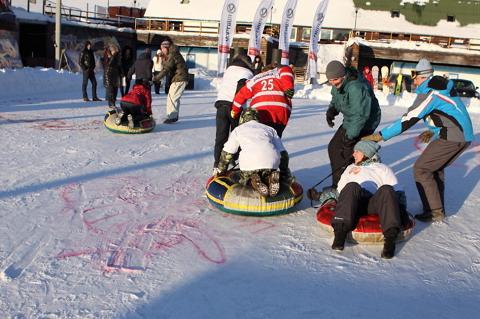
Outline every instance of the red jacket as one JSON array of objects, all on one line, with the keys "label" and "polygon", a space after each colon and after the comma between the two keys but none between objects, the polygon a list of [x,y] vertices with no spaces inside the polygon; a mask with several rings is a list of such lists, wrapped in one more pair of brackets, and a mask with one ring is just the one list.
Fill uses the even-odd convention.
[{"label": "red jacket", "polygon": [[141,84],[135,84],[132,88],[126,95],[122,97],[121,101],[136,105],[140,105],[145,106],[147,114],[150,115],[152,114],[151,105],[152,101],[151,94],[151,90],[148,88]]},{"label": "red jacket", "polygon": [[374,87],[374,81],[373,76],[368,66],[365,66],[363,71],[363,75],[372,88]]},{"label": "red jacket", "polygon": [[292,105],[291,100],[285,94],[286,90],[294,90],[294,75],[292,69],[288,66],[284,66],[268,71],[259,74],[247,81],[245,86],[236,94],[232,106],[232,110],[237,118],[242,110],[242,106],[247,100],[251,98],[250,107],[256,109],[259,115],[259,119],[262,124],[271,123],[287,125],[291,112]]}]

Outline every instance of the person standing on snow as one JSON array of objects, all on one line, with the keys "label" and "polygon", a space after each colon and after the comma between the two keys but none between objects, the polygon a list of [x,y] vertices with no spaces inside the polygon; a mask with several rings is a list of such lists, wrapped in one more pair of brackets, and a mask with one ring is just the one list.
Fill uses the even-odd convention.
[{"label": "person standing on snow", "polygon": [[230,110],[231,112],[232,103],[236,93],[245,83],[245,81],[253,77],[253,74],[248,56],[244,55],[237,55],[232,60],[230,64],[223,74],[223,78],[218,90],[217,99],[215,103],[216,111],[216,133],[214,151],[214,165],[213,174],[218,173],[218,164],[220,160],[221,152],[225,143],[228,139],[230,133],[237,125],[236,120],[232,118]]},{"label": "person standing on snow", "polygon": [[[280,188],[280,172],[277,170],[283,171],[288,168],[288,163],[281,159],[288,158],[288,154],[275,130],[271,127],[258,122],[259,116],[256,110],[248,108],[241,115],[239,121],[239,126],[232,131],[222,151],[218,167],[219,169],[219,175],[225,173],[234,155],[240,149],[239,159],[240,177],[239,183],[243,185],[251,185],[254,190],[264,197],[277,195]],[[287,153],[287,156],[282,156],[281,153]]]},{"label": "person standing on snow", "polygon": [[97,83],[94,70],[95,68],[95,59],[93,51],[91,47],[91,42],[86,40],[84,49],[80,55],[79,63],[82,70],[83,76],[82,88],[83,100],[86,101],[90,101],[88,97],[87,90],[88,81],[90,80],[92,87],[92,101],[101,101],[97,96]]},{"label": "person standing on snow", "polygon": [[362,213],[378,214],[385,239],[381,257],[390,260],[395,254],[395,241],[401,229],[401,218],[400,207],[397,192],[401,192],[398,185],[398,181],[392,170],[386,165],[381,163],[377,153],[380,147],[377,143],[369,141],[360,141],[355,144],[353,153],[354,163],[348,166],[342,174],[338,184],[337,190],[339,194],[335,211],[335,215],[332,219],[332,226],[334,230],[334,240],[331,248],[338,251],[343,251],[346,238],[349,232],[355,229]]},{"label": "person standing on snow", "polygon": [[162,79],[165,75],[170,74],[171,76],[171,82],[167,99],[166,110],[166,118],[164,122],[166,124],[171,124],[177,122],[179,117],[180,99],[188,83],[188,72],[185,61],[182,55],[181,55],[177,46],[173,44],[171,40],[167,38],[161,44],[161,51],[166,56],[166,60],[164,62],[162,71],[158,74],[157,78]]},{"label": "person standing on snow", "polygon": [[115,109],[115,105],[119,87],[121,86],[122,70],[121,61],[118,47],[115,45],[110,45],[108,48],[109,53],[109,57],[106,61],[104,73],[105,78],[104,81],[106,89],[106,94],[108,102],[108,106]]},{"label": "person standing on snow", "polygon": [[418,63],[412,74],[416,88],[417,97],[413,104],[402,117],[391,125],[374,134],[364,137],[364,139],[378,142],[383,140],[387,140],[406,131],[421,119],[427,124],[428,130],[420,134],[418,139],[427,144],[434,135],[434,140],[430,142],[414,165],[414,178],[423,206],[423,213],[415,215],[416,219],[424,222],[433,221],[442,221],[445,217],[444,202],[445,180],[444,169],[451,164],[467,149],[474,137],[471,119],[464,105],[453,89],[453,82],[441,76],[433,76],[433,69],[429,61],[423,58]]},{"label": "person standing on snow", "polygon": [[135,74],[136,82],[140,80],[146,85],[150,86],[150,81],[152,81],[152,74],[153,62],[151,56],[151,51],[148,47],[142,54],[140,54],[138,58],[132,66],[128,72],[128,75],[131,79],[134,73]]},{"label": "person standing on snow", "polygon": [[152,58],[153,64],[153,82],[154,86],[155,94],[160,94],[161,79],[158,78],[159,75],[163,68],[163,54],[161,50],[160,49],[156,51],[156,55]]},{"label": "person standing on snow", "polygon": [[[128,72],[132,65],[133,65],[134,61],[132,50],[133,49],[129,46],[125,46],[122,50],[121,57],[122,73],[123,77],[122,80],[122,84],[120,88],[121,94],[122,97],[128,93],[130,88],[131,81],[131,77],[128,77]],[[123,85],[123,80],[125,81],[125,85]]]},{"label": "person standing on snow", "polygon": [[381,112],[379,104],[372,89],[355,69],[351,68],[347,68],[339,61],[334,60],[328,63],[326,70],[326,75],[329,83],[332,87],[331,91],[332,99],[326,114],[326,120],[328,125],[332,128],[334,127],[334,119],[339,113],[343,113],[343,122],[330,141],[328,147],[328,151],[332,174],[332,188],[336,188],[342,174],[346,166],[350,163],[354,145],[360,140],[360,138],[373,133],[380,121],[381,117]]},{"label": "person standing on snow", "polygon": [[235,96],[232,107],[232,117],[237,119],[242,110],[242,106],[248,99],[252,99],[250,103],[250,107],[256,110],[259,115],[260,122],[269,126],[275,129],[279,137],[282,137],[283,132],[288,122],[291,113],[292,105],[291,99],[294,94],[294,75],[292,69],[288,66],[281,66],[261,73],[248,80],[245,85]]}]

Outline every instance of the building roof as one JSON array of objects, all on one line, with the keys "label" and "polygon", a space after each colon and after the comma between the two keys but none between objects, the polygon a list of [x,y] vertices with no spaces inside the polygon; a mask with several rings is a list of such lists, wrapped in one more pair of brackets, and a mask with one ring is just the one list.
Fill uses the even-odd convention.
[{"label": "building roof", "polygon": [[[449,22],[442,20],[435,26],[418,25],[408,22],[402,14],[397,18],[391,18],[391,11],[379,11],[360,9],[356,12],[353,0],[330,0],[323,26],[324,28],[343,29],[353,29],[355,24],[357,30],[396,33],[415,34],[470,38],[480,38],[480,24],[467,25],[462,27],[458,22]],[[224,0],[208,0],[208,6],[205,0],[190,0],[185,3],[179,0],[157,0],[150,2],[145,13],[145,17],[168,18],[183,20],[204,20],[219,21],[224,2]],[[297,8],[294,20],[294,25],[301,26],[311,26],[315,12],[320,0],[298,0]],[[237,23],[251,23],[260,0],[240,0],[237,16]],[[272,12],[271,23],[280,24],[284,6],[287,0],[275,0]]]}]

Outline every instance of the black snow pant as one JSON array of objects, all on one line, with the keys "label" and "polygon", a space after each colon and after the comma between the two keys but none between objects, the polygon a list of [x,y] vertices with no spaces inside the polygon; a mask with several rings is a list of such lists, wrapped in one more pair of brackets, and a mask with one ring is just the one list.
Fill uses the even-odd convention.
[{"label": "black snow pant", "polygon": [[469,146],[471,142],[454,142],[441,139],[437,139],[429,144],[415,163],[414,166],[414,176],[416,184],[422,203],[424,212],[429,212],[434,209],[444,209],[444,201],[445,179],[444,169],[455,161]]},{"label": "black snow pant", "polygon": [[346,136],[346,130],[341,126],[340,126],[330,141],[328,147],[328,151],[330,162],[332,174],[332,187],[336,188],[342,174],[347,166],[353,162],[352,154],[353,154],[354,145],[364,136],[372,134],[374,132],[370,130],[361,131],[358,137],[351,140]]},{"label": "black snow pant", "polygon": [[401,224],[400,209],[396,193],[392,186],[388,185],[381,186],[373,195],[366,191],[357,183],[351,182],[346,185],[340,193],[335,211],[335,215],[332,221],[332,226],[336,232],[348,232],[355,229],[359,219],[362,215],[371,214],[378,214],[383,232],[393,228],[401,229]]},{"label": "black snow pant", "polygon": [[127,102],[122,101],[120,104],[123,114],[122,118],[121,120],[122,124],[127,122],[127,117],[130,113],[132,116],[133,121],[135,127],[138,127],[141,120],[143,120],[148,117],[147,113],[146,112],[146,107],[142,105],[138,105]]},{"label": "black snow pant", "polygon": [[286,127],[287,126],[279,123],[262,123],[273,128],[276,130],[278,136],[281,138],[284,130],[285,130]]},{"label": "black snow pant", "polygon": [[221,152],[225,143],[228,139],[230,133],[238,124],[237,120],[233,119],[230,114],[232,102],[224,100],[220,100],[215,102],[215,106],[217,110],[216,115],[216,134],[214,150],[214,167],[218,167],[220,159]]},{"label": "black snow pant", "polygon": [[106,98],[108,102],[108,106],[110,106],[114,107],[115,105],[118,92],[118,87],[116,86],[107,86],[106,89]]},{"label": "black snow pant", "polygon": [[93,70],[85,70],[84,72],[83,70],[83,75],[82,90],[83,98],[88,98],[87,89],[89,79],[92,85],[92,99],[94,99],[98,98],[97,95],[97,82],[95,76],[95,74]]}]

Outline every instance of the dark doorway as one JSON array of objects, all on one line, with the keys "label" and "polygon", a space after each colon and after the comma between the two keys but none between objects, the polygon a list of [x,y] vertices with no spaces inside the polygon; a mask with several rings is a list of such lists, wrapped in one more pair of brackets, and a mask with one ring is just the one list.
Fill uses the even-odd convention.
[{"label": "dark doorway", "polygon": [[35,24],[29,24],[21,23],[19,30],[19,47],[22,60],[24,66],[36,67],[35,66],[49,67],[47,56],[47,52],[48,34],[47,25]]}]

